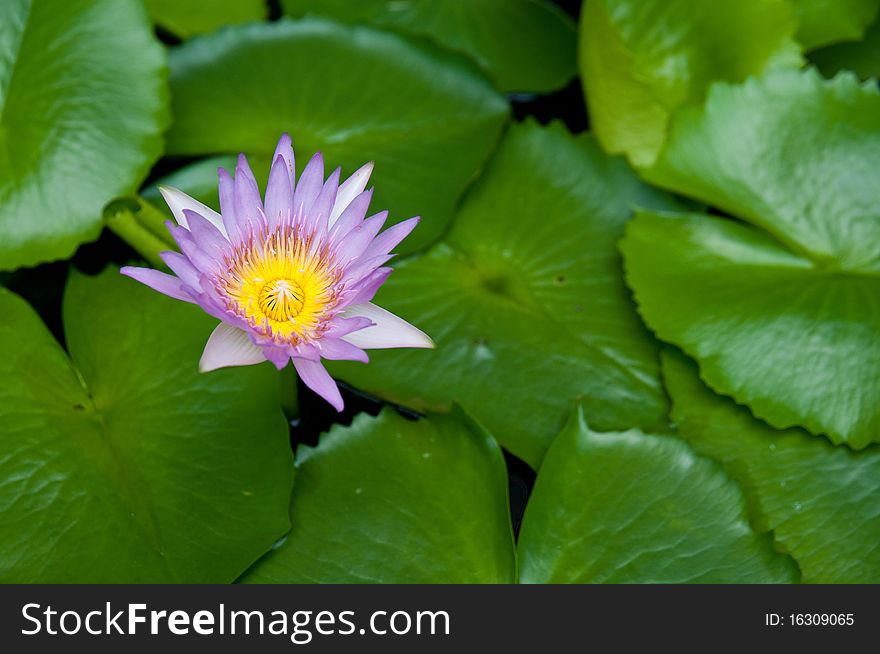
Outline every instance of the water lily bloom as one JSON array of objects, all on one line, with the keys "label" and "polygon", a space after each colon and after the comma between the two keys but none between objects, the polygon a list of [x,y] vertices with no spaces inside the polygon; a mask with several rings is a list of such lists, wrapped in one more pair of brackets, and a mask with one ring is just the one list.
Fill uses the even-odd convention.
[{"label": "water lily bloom", "polygon": [[173,187],[160,187],[177,223],[166,223],[181,252],[161,252],[161,256],[174,275],[146,268],[124,267],[122,273],[168,296],[195,304],[221,321],[209,338],[198,366],[204,372],[223,367],[254,364],[268,360],[281,370],[291,361],[303,382],[340,411],[344,404],[337,386],[320,359],[368,362],[367,348],[434,347],[430,337],[400,318],[370,302],[393,269],[384,265],[392,256],[389,252],[416,227],[418,217],[405,220],[379,233],[388,215],[386,210],[365,219],[373,190],[365,190],[373,165],[368,162],[341,184],[338,168],[325,181],[322,154],[314,154],[297,181],[295,177],[294,154],[288,134],[282,136],[274,154],[264,200],[244,155],[239,156],[234,177],[221,167],[219,174],[220,214]]}]

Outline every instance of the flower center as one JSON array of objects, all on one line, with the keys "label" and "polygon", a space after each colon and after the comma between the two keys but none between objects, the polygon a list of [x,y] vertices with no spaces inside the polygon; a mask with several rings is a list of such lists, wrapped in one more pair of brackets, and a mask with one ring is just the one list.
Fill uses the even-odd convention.
[{"label": "flower center", "polygon": [[325,249],[313,246],[312,239],[303,239],[298,231],[283,226],[273,233],[256,235],[242,245],[226,260],[227,272],[218,279],[218,290],[227,300],[229,309],[249,321],[255,329],[280,342],[296,343],[310,340],[318,335],[321,326],[335,305],[339,273]]},{"label": "flower center", "polygon": [[258,306],[264,315],[275,321],[284,322],[295,318],[303,309],[305,301],[305,292],[301,284],[294,280],[281,278],[267,283],[261,289],[258,296]]}]

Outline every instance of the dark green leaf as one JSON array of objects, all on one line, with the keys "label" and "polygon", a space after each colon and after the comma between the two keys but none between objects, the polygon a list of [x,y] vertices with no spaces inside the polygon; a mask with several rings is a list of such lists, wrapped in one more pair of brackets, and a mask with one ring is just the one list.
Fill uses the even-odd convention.
[{"label": "dark green leaf", "polygon": [[301,448],[297,456],[297,481],[291,501],[292,530],[282,545],[259,561],[242,580],[250,583],[512,583],[515,563],[507,497],[507,478],[502,454],[492,437],[458,411],[453,417],[438,415],[416,421],[408,420],[388,408],[376,418],[360,414],[349,428],[337,424],[315,448]]},{"label": "dark green leaf", "polygon": [[212,32],[224,26],[228,25],[261,20],[266,17],[267,9],[265,0],[181,0],[145,0],[147,10],[153,20],[167,30],[184,39],[197,34]]},{"label": "dark green leaf", "polygon": [[459,196],[494,147],[507,114],[508,106],[483,77],[458,57],[395,35],[361,27],[347,27],[317,19],[236,26],[213,35],[195,39],[174,50],[171,59],[172,107],[176,118],[167,138],[170,154],[191,155],[245,152],[270,156],[282,131],[291,132],[300,168],[316,150],[322,150],[329,166],[341,165],[347,175],[369,160],[376,160],[374,207],[390,209],[392,218],[388,224],[420,214],[425,219],[404,246],[410,252],[436,239],[445,230]]},{"label": "dark green leaf", "polygon": [[519,540],[520,581],[527,583],[779,583],[797,581],[797,570],[790,559],[775,552],[768,537],[754,534],[748,522],[743,492],[716,463],[696,456],[687,444],[672,437],[648,435],[636,430],[619,433],[595,433],[588,428],[580,409],[552,445],[542,465],[523,522]]},{"label": "dark green leaf", "polygon": [[426,331],[438,344],[435,350],[371,351],[372,363],[334,365],[334,374],[392,401],[418,408],[442,408],[457,400],[515,454],[537,468],[547,446],[564,423],[576,398],[584,398],[592,423],[606,430],[638,425],[650,428],[665,425],[666,404],[659,380],[655,344],[640,325],[622,280],[616,245],[632,205],[671,206],[668,199],[640,183],[622,161],[604,156],[589,136],[573,137],[557,124],[545,129],[529,122],[511,128],[481,180],[466,197],[454,226],[443,242],[424,255],[401,263],[375,301]]},{"label": "dark green leaf", "polygon": [[65,295],[63,324],[73,363],[23,299],[0,289],[0,507],[0,579],[6,582],[227,582],[234,579],[288,529],[287,510],[292,468],[286,424],[280,413],[277,377],[269,365],[200,374],[196,365],[213,321],[192,306],[165,298],[109,269],[97,278],[72,275]]},{"label": "dark green leaf", "polygon": [[6,0],[0,4],[0,269],[13,269],[69,256],[79,244],[97,237],[101,227],[101,208],[114,196],[134,191],[161,152],[161,133],[167,121],[167,96],[163,49],[155,40],[142,5],[136,0],[69,0],[63,3],[34,0]]},{"label": "dark green leaf", "polygon": [[810,583],[880,583],[880,506],[876,499],[880,475],[880,447],[872,446],[857,454],[842,446],[835,447],[798,429],[778,431],[753,418],[747,410],[713,393],[700,382],[695,365],[680,354],[664,352],[663,371],[673,402],[673,417],[681,434],[698,452],[717,458],[743,486],[759,529],[773,532],[777,545],[796,559],[803,573],[803,581]]},{"label": "dark green leaf", "polygon": [[324,15],[348,23],[363,23],[429,38],[444,47],[464,53],[474,59],[502,91],[550,92],[568,82],[576,73],[576,30],[573,21],[553,3],[545,0],[409,0],[401,4],[382,0],[281,0],[286,13],[292,16],[302,16],[309,13]]}]

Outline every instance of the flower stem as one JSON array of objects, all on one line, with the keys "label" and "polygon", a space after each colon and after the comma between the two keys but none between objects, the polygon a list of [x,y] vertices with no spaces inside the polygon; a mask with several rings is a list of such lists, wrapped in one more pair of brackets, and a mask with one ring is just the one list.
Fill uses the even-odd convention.
[{"label": "flower stem", "polygon": [[162,213],[147,201],[139,197],[125,197],[115,199],[106,205],[103,212],[103,217],[109,229],[126,242],[154,267],[168,269],[159,256],[159,252],[176,248],[164,225],[165,217]]}]

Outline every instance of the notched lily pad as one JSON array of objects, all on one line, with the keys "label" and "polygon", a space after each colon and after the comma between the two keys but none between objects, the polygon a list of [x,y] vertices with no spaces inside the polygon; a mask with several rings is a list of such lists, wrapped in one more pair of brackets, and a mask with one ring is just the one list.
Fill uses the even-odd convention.
[{"label": "notched lily pad", "polygon": [[200,374],[196,363],[213,322],[191,306],[162,297],[124,278],[112,267],[94,279],[74,272],[63,300],[65,333],[70,359],[23,299],[0,288],[0,508],[0,580],[19,583],[216,583],[232,581],[288,529],[287,510],[292,470],[287,427],[280,410],[277,374],[268,366]]}]

